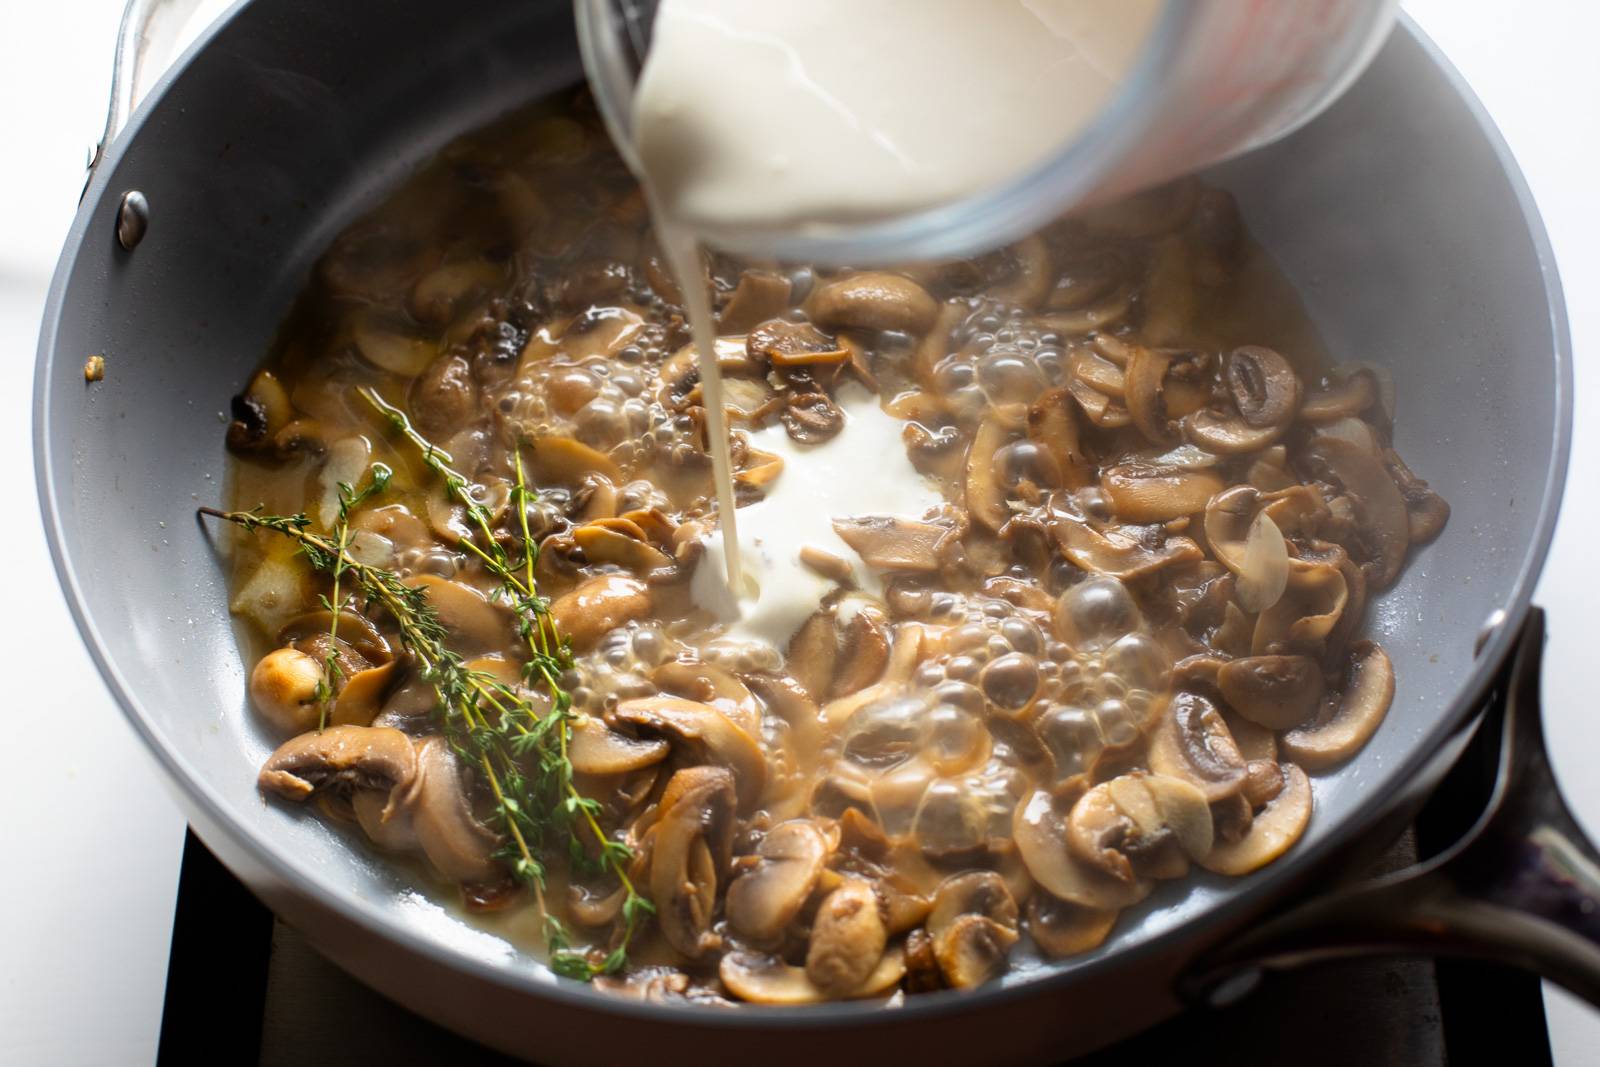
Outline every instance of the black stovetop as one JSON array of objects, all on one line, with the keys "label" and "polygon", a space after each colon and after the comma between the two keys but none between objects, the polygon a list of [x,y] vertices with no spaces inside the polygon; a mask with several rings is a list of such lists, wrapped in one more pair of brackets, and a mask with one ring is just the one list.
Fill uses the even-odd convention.
[{"label": "black stovetop", "polygon": [[[1135,1064],[1323,1067],[1354,1065],[1545,1067],[1551,1060],[1539,981],[1526,973],[1483,962],[1376,959],[1340,962],[1269,976],[1254,993],[1230,1008],[1191,1011],[1077,1062],[1075,1067]],[[306,1067],[311,1064],[376,1063],[389,1067],[513,1063],[509,1059],[437,1027],[366,988],[317,954],[294,930],[279,922],[190,833],[183,857],[158,1061],[162,1065],[259,1063],[265,1067]],[[1450,776],[1410,830],[1381,861],[1377,869],[1395,869],[1443,848],[1480,808],[1489,786],[1483,762],[1467,758]],[[971,1050],[950,1048],[945,1064],[983,1063],[984,1036],[976,1033]]]}]

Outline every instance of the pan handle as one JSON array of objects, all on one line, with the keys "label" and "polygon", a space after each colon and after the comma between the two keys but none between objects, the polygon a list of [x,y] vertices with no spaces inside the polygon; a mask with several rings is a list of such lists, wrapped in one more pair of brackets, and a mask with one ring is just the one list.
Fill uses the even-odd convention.
[{"label": "pan handle", "polygon": [[1502,685],[1481,729],[1498,731],[1498,770],[1492,795],[1481,817],[1459,842],[1422,864],[1319,897],[1254,927],[1199,959],[1179,981],[1179,991],[1187,1000],[1221,1006],[1246,995],[1266,972],[1333,958],[1372,954],[1408,953],[1472,956],[1518,965],[1554,981],[1600,1007],[1600,857],[1561,797],[1547,756],[1539,713],[1540,669],[1545,631],[1543,611],[1533,608],[1523,628]]},{"label": "pan handle", "polygon": [[166,70],[174,58],[181,32],[203,0],[128,0],[122,15],[114,57],[110,98],[105,128],[88,161],[88,177],[92,177],[107,150],[148,91]]}]

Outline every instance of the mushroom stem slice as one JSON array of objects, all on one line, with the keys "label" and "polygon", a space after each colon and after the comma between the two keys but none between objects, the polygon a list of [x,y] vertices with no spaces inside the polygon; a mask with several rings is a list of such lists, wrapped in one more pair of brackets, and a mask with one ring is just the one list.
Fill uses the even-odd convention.
[{"label": "mushroom stem slice", "polygon": [[1306,773],[1293,763],[1282,765],[1283,787],[1253,818],[1248,832],[1239,840],[1230,842],[1219,839],[1210,852],[1198,862],[1206,869],[1227,876],[1240,876],[1254,871],[1278,858],[1303,835],[1312,811],[1312,792]]},{"label": "mushroom stem slice", "polygon": [[1324,700],[1324,716],[1317,721],[1292,729],[1283,735],[1281,745],[1286,756],[1310,770],[1322,770],[1348,759],[1363,747],[1382,722],[1393,700],[1395,684],[1392,662],[1382,647],[1375,642],[1363,641],[1354,646],[1343,688],[1343,697],[1336,702]]}]

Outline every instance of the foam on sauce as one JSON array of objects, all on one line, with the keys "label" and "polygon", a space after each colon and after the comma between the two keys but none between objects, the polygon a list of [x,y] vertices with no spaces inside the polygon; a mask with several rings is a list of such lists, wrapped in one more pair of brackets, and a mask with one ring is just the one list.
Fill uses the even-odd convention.
[{"label": "foam on sauce", "polygon": [[762,500],[738,511],[739,544],[748,584],[756,595],[735,599],[720,578],[727,547],[723,529],[712,533],[690,587],[695,602],[728,624],[730,636],[759,640],[781,648],[837,584],[801,563],[800,550],[811,545],[850,563],[856,587],[875,595],[881,593],[881,579],[860,561],[831,526],[835,517],[896,516],[917,519],[942,502],[942,495],[909,461],[900,435],[904,424],[881,410],[876,396],[860,386],[841,387],[837,400],[846,420],[840,433],[824,444],[804,445],[794,442],[780,422],[749,434],[752,447],[781,456],[785,468]]}]

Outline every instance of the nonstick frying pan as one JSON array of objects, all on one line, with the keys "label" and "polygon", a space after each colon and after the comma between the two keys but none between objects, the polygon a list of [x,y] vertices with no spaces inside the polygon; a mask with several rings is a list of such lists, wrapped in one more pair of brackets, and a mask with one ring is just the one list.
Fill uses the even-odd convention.
[{"label": "nonstick frying pan", "polygon": [[[182,56],[99,156],[55,275],[41,333],[35,396],[36,466],[44,518],[65,595],[108,686],[162,767],[202,840],[272,908],[345,969],[415,1010],[488,1044],[544,1062],[694,1061],[839,1062],[981,1050],[985,1063],[1028,1062],[1085,1051],[1177,1010],[1183,999],[1236,997],[1262,969],[1336,952],[1391,948],[1488,953],[1540,968],[1591,999],[1600,998],[1595,859],[1555,794],[1538,742],[1537,659],[1543,632],[1528,599],[1548,545],[1563,481],[1571,414],[1570,345],[1553,258],[1529,194],[1504,145],[1466,87],[1416,28],[1405,21],[1345,99],[1291,139],[1220,168],[1210,176],[1235,191],[1253,232],[1298,286],[1332,353],[1389,367],[1400,399],[1396,447],[1454,506],[1450,525],[1373,607],[1368,624],[1394,657],[1399,689],[1387,721],[1358,759],[1316,781],[1316,814],[1305,838],[1281,861],[1241,881],[1204,876],[1169,886],[1124,918],[1102,949],[1059,965],[1018,966],[990,989],[917,997],[893,1011],[862,1004],[728,1011],[618,1001],[551,976],[537,961],[462,923],[341,832],[258,796],[255,771],[273,744],[244,708],[245,674],[227,611],[226,573],[193,511],[221,497],[225,465],[219,409],[246,379],[318,255],[340,228],[449,139],[580,75],[569,7],[559,0],[326,2],[259,0],[237,6]],[[1471,843],[1381,886],[1325,891],[1400,829],[1481,722],[1506,732],[1502,790]],[[136,50],[149,3],[134,0],[123,42]],[[106,380],[86,385],[84,359],[104,353]]]}]

